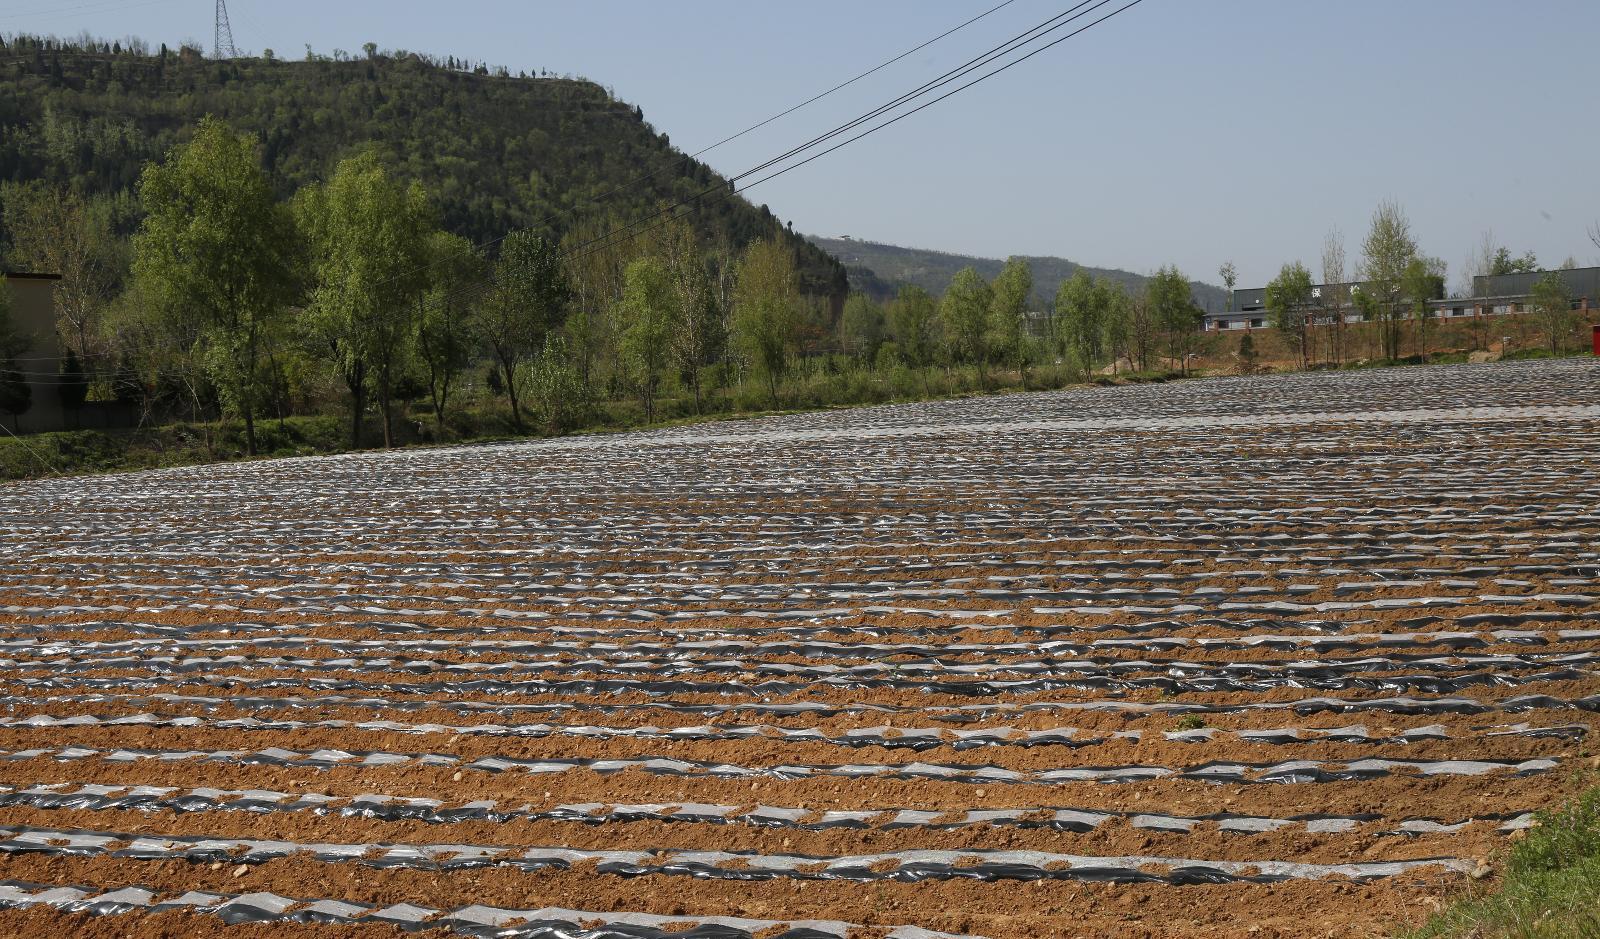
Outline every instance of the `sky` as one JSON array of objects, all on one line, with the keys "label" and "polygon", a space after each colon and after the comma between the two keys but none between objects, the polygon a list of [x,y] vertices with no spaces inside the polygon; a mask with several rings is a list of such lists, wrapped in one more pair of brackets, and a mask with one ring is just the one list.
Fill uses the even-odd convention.
[{"label": "sky", "polygon": [[[1241,287],[1265,284],[1286,261],[1302,260],[1317,274],[1325,236],[1340,229],[1353,263],[1374,208],[1385,199],[1402,205],[1423,252],[1446,260],[1453,284],[1486,231],[1517,254],[1532,250],[1551,267],[1567,257],[1600,264],[1585,230],[1600,218],[1600,109],[1595,106],[1600,5],[1592,0],[1143,0],[1139,5],[979,85],[746,194],[800,230],[983,256],[1046,255],[1143,272],[1174,263],[1194,278],[1215,282],[1222,261],[1235,262]],[[678,146],[692,153],[892,58],[995,6],[1001,0],[521,0],[228,0],[236,46],[287,58],[376,44],[591,78],[633,104]],[[723,174],[734,175],[886,102],[1065,10],[1074,0],[1013,0],[1008,6],[835,94],[702,157]],[[143,38],[151,42],[212,44],[212,0],[0,0],[0,31]]]}]

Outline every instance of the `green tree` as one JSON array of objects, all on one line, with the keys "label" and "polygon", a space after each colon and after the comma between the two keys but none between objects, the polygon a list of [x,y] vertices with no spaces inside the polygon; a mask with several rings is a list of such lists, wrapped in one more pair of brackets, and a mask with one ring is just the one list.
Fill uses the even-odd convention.
[{"label": "green tree", "polygon": [[1112,359],[1113,375],[1117,370],[1119,360],[1126,357],[1132,360],[1133,300],[1121,282],[1111,282],[1101,284],[1106,296],[1105,327],[1105,346]]},{"label": "green tree", "polygon": [[1070,280],[1064,281],[1058,291],[1055,303],[1056,328],[1061,346],[1085,375],[1092,373],[1102,354],[1109,310],[1110,292],[1081,267]]},{"label": "green tree", "polygon": [[703,404],[701,369],[719,358],[726,343],[726,324],[718,293],[692,230],[687,224],[673,226],[674,231],[668,242],[667,264],[675,294],[677,316],[672,323],[669,348],[683,384],[693,392],[696,414],[701,411]]},{"label": "green tree", "polygon": [[840,328],[842,346],[859,362],[869,366],[877,361],[878,352],[886,340],[888,329],[884,308],[866,295],[853,292],[846,301],[842,315]]},{"label": "green tree", "polygon": [[1239,365],[1238,370],[1241,375],[1250,375],[1256,371],[1258,356],[1253,337],[1248,331],[1241,338],[1238,350]]},{"label": "green tree", "polygon": [[1533,288],[1531,300],[1533,309],[1546,336],[1552,354],[1559,353],[1562,342],[1570,332],[1572,319],[1571,312],[1572,299],[1566,283],[1559,272],[1551,272],[1538,279]]},{"label": "green tree", "polygon": [[456,380],[473,362],[478,344],[475,316],[475,305],[488,269],[480,254],[466,238],[445,232],[434,232],[428,243],[430,285],[417,326],[416,350],[418,358],[426,371],[431,402],[440,432],[444,430],[445,410]]},{"label": "green tree", "polygon": [[1237,272],[1234,264],[1231,260],[1223,263],[1219,268],[1219,275],[1227,292],[1227,312],[1233,312],[1235,287],[1237,282]]},{"label": "green tree", "polygon": [[1296,350],[1302,368],[1309,363],[1309,347],[1310,321],[1313,315],[1313,281],[1309,270],[1300,261],[1282,266],[1279,274],[1266,287],[1265,302],[1272,324]]},{"label": "green tree", "polygon": [[1445,266],[1442,260],[1419,257],[1411,258],[1402,274],[1400,293],[1407,303],[1415,325],[1417,352],[1425,361],[1427,354],[1428,330],[1432,317],[1429,301],[1441,298],[1444,294]]},{"label": "green tree", "polygon": [[391,175],[370,150],[341,162],[329,183],[307,189],[297,201],[297,210],[313,250],[315,283],[309,308],[317,335],[325,341],[352,395],[352,447],[360,447],[361,418],[369,383],[381,409],[383,446],[393,447],[392,410],[395,388],[408,366],[429,271],[432,215],[420,183],[404,184]]},{"label": "green tree", "polygon": [[1368,234],[1363,243],[1363,258],[1360,275],[1365,282],[1360,291],[1365,296],[1363,309],[1377,318],[1385,357],[1391,360],[1399,358],[1400,326],[1404,315],[1402,284],[1407,267],[1417,255],[1417,245],[1410,232],[1409,221],[1397,202],[1385,201],[1374,212]]},{"label": "green tree", "polygon": [[624,291],[615,316],[620,332],[620,357],[627,382],[639,397],[647,422],[653,422],[662,378],[671,361],[670,343],[681,314],[670,270],[664,262],[654,256],[634,260],[626,269]]},{"label": "green tree", "polygon": [[888,329],[900,355],[907,365],[914,369],[925,369],[933,364],[939,345],[937,304],[927,292],[919,287],[909,285],[901,288],[886,310]]},{"label": "green tree", "polygon": [[1494,276],[1500,276],[1512,274],[1539,272],[1541,268],[1534,252],[1529,251],[1519,258],[1513,258],[1506,247],[1501,245],[1492,257],[1487,274]]},{"label": "green tree", "polygon": [[20,269],[60,275],[54,293],[59,332],[69,349],[75,351],[81,360],[93,358],[101,311],[113,296],[125,262],[105,211],[98,212],[77,192],[36,181],[31,184],[7,187],[3,200],[5,225],[9,232],[11,244],[8,261]]},{"label": "green tree", "polygon": [[800,298],[796,268],[791,252],[779,242],[763,239],[753,243],[747,248],[738,265],[734,290],[733,325],[738,344],[746,357],[765,377],[773,406],[777,407],[779,387],[786,373],[800,320]]},{"label": "green tree", "polygon": [[939,319],[948,361],[956,365],[973,365],[977,370],[981,381],[986,381],[986,368],[990,360],[989,349],[986,341],[990,334],[989,317],[992,300],[992,290],[975,268],[967,266],[956,274],[940,302]]},{"label": "green tree", "polygon": [[247,454],[257,451],[254,419],[262,390],[260,369],[263,339],[295,295],[301,253],[293,221],[260,168],[260,158],[250,137],[235,134],[219,120],[203,120],[190,143],[173,149],[164,163],[146,166],[139,189],[146,215],[134,242],[134,274],[146,296],[168,315],[195,323],[203,365],[226,403],[238,409],[244,419]]},{"label": "green tree", "polygon": [[1008,259],[992,285],[985,353],[995,364],[1012,363],[1025,375],[1029,346],[1025,330],[1029,299],[1033,289],[1033,277],[1031,267],[1024,258],[1014,257]]},{"label": "green tree", "polygon": [[564,324],[572,294],[566,271],[554,244],[542,236],[523,231],[511,234],[503,244],[500,258],[494,266],[493,281],[479,312],[480,331],[500,366],[515,425],[520,429],[523,425],[517,388],[517,367],[523,358],[542,348],[547,335]]},{"label": "green tree", "polygon": [[557,331],[547,335],[543,349],[526,362],[524,382],[536,420],[547,430],[558,433],[573,429],[588,404],[586,391],[577,372],[565,338]]},{"label": "green tree", "polygon": [[1193,301],[1190,283],[1185,275],[1175,266],[1161,267],[1151,278],[1146,287],[1153,320],[1160,330],[1168,357],[1183,374],[1188,374],[1190,356],[1198,346],[1204,313]]},{"label": "green tree", "polygon": [[1138,371],[1147,372],[1157,347],[1161,327],[1147,285],[1136,290],[1129,296],[1128,309],[1128,351],[1131,362]]}]

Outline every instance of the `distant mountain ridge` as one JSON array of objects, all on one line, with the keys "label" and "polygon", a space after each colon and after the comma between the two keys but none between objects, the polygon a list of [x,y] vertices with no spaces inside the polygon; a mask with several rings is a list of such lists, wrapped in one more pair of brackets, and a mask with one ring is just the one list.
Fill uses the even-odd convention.
[{"label": "distant mountain ridge", "polygon": [[[989,280],[1000,272],[1005,260],[978,257],[846,238],[830,238],[812,235],[806,239],[838,260],[845,266],[852,288],[882,300],[891,296],[903,285],[916,285],[936,296],[941,295],[957,272],[969,265]],[[1031,266],[1034,278],[1036,301],[1041,304],[1052,301],[1061,283],[1071,278],[1081,268],[1097,278],[1110,278],[1132,290],[1146,283],[1148,277],[1124,270],[1087,267],[1063,258],[1034,256],[1025,258]],[[1194,299],[1203,308],[1220,310],[1226,307],[1226,290],[1205,282],[1191,281]]]}]

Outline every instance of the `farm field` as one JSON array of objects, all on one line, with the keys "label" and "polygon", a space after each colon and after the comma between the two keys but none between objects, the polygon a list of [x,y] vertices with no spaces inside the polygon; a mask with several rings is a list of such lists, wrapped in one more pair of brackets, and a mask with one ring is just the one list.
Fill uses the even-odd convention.
[{"label": "farm field", "polygon": [[943,936],[1027,937],[1380,936],[1419,922],[1473,878],[1493,878],[1495,856],[1545,808],[1590,785],[1600,688],[1600,364],[1563,360],[1206,380],[862,409],[608,436],[211,466],[0,486],[0,935],[372,937],[433,928],[467,936],[926,939]]}]

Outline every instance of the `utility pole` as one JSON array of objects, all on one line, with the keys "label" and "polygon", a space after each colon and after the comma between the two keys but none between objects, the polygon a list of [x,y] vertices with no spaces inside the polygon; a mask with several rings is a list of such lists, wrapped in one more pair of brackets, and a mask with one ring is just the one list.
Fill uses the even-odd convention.
[{"label": "utility pole", "polygon": [[237,57],[237,51],[235,47],[227,11],[225,0],[216,0],[216,4],[213,55],[215,59],[231,59]]}]

